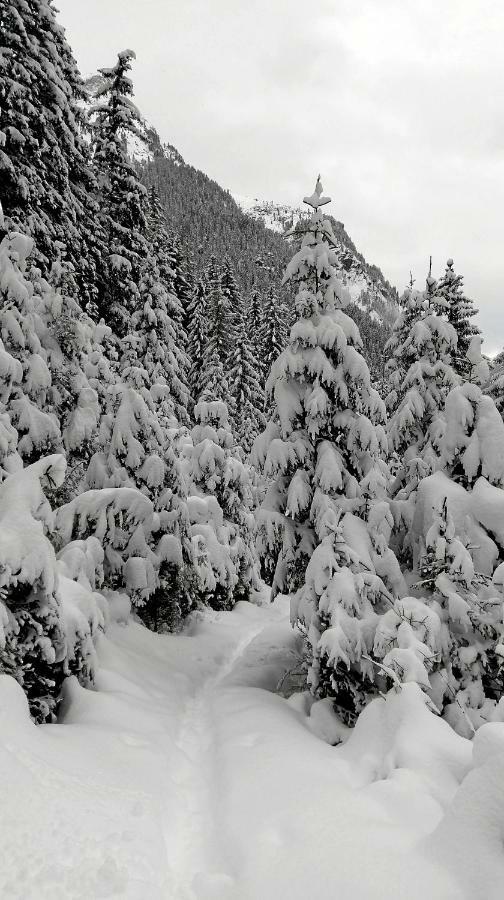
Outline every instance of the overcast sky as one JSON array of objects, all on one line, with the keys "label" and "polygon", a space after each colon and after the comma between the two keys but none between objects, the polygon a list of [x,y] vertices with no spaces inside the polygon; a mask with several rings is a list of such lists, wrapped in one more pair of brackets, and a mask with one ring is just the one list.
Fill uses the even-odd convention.
[{"label": "overcast sky", "polygon": [[433,254],[433,275],[442,274],[447,256],[452,256],[481,312],[478,321],[484,332],[487,353],[504,347],[504,263],[503,240],[504,195],[504,5],[500,0],[202,0],[55,0],[83,74],[114,63],[116,51],[131,47],[138,54],[133,73],[137,105],[163,138],[176,146],[186,160],[235,193],[298,204],[321,171],[325,191],[334,199],[329,211],[343,222],[359,250],[402,291],[412,269],[418,286],[423,288],[429,254]]}]

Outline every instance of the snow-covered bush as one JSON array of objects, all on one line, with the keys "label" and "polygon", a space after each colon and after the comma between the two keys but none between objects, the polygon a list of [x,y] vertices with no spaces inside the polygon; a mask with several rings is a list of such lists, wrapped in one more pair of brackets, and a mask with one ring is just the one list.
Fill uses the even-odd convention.
[{"label": "snow-covered bush", "polygon": [[128,486],[86,491],[55,511],[55,531],[60,545],[64,547],[72,541],[81,541],[92,537],[97,539],[103,547],[104,553],[103,564],[104,584],[113,589],[126,589],[134,601],[141,604],[155,588],[156,579],[154,554],[148,543],[153,525],[153,503],[137,489]]},{"label": "snow-covered bush", "polygon": [[44,488],[61,485],[65,471],[65,459],[60,455],[53,455],[41,460],[7,477],[0,486],[0,609],[1,613],[0,660],[3,671],[13,676],[25,690],[33,717],[38,721],[44,721],[53,715],[64,672],[63,668],[66,652],[65,637],[60,618],[60,605],[55,551],[46,534],[51,529],[52,513],[44,494]]},{"label": "snow-covered bush", "polygon": [[468,487],[481,475],[493,485],[504,487],[504,423],[491,397],[484,395],[478,385],[466,382],[451,391],[446,400],[445,410],[446,428],[441,443],[441,466],[454,481]]},{"label": "snow-covered bush", "polygon": [[228,608],[240,599],[248,599],[250,592],[258,587],[257,559],[255,553],[253,534],[252,494],[248,468],[239,457],[231,431],[226,403],[216,400],[200,400],[194,411],[196,424],[192,431],[192,446],[187,448],[188,473],[192,495],[189,505],[193,543],[202,600],[217,608]]},{"label": "snow-covered bush", "polygon": [[449,511],[447,497],[437,505],[432,524],[426,536],[426,552],[420,562],[421,585],[432,592],[427,602],[443,624],[442,638],[436,653],[436,671],[431,680],[431,694],[436,705],[457,731],[467,736],[487,718],[504,692],[503,644],[504,626],[502,596],[488,578],[476,573],[469,550],[457,536],[454,521]]}]

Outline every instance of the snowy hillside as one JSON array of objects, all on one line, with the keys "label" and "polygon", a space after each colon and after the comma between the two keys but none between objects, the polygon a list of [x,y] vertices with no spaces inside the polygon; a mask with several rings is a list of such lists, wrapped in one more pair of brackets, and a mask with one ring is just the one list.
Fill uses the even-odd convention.
[{"label": "snowy hillside", "polygon": [[[340,250],[340,272],[354,304],[369,315],[371,320],[391,326],[398,314],[397,293],[385,279],[377,267],[369,265],[361,254],[356,249],[341,223],[330,217]],[[283,236],[309,218],[309,211],[305,208],[292,206],[233,193],[233,198],[244,214],[255,221],[262,222],[266,228]]]},{"label": "snowy hillside", "polygon": [[299,207],[295,208],[289,205],[281,204],[233,193],[233,198],[242,211],[248,216],[258,221],[264,222],[265,226],[271,230],[283,235],[286,231],[301,220],[307,217],[307,212]]}]

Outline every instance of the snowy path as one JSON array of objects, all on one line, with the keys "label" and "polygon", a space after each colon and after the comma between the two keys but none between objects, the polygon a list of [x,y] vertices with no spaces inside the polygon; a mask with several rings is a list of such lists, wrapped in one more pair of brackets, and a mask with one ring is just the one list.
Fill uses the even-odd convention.
[{"label": "snowy path", "polygon": [[173,900],[191,900],[200,896],[222,898],[229,896],[235,879],[226,871],[216,818],[218,800],[216,788],[219,778],[217,761],[214,698],[222,682],[230,675],[247,648],[264,627],[255,625],[234,646],[228,656],[211,676],[206,679],[189,700],[175,744],[183,755],[179,771],[174,774],[174,779],[181,791],[180,809],[175,819],[175,842],[172,837],[172,826],[167,839],[167,849],[170,868],[173,879]]},{"label": "snowy path", "polygon": [[281,601],[265,609],[241,603],[233,613],[210,614],[195,624],[189,636],[157,636],[136,625],[114,626],[100,648],[101,667],[98,693],[71,686],[63,725],[35,728],[27,718],[23,694],[11,679],[0,677],[0,897],[10,900],[265,900],[425,900],[489,900],[488,882],[479,894],[473,883],[464,888],[445,867],[445,849],[438,864],[425,841],[438,825],[464,777],[470,761],[470,746],[427,712],[415,693],[404,691],[392,702],[372,704],[367,720],[344,747],[333,748],[313,734],[309,708],[300,697],[288,702],[274,692],[280,678],[293,664],[296,640],[288,621],[287,605]]}]

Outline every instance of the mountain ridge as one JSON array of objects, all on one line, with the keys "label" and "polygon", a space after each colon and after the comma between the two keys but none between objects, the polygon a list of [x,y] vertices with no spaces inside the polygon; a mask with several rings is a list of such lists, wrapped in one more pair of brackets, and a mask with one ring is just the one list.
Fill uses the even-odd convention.
[{"label": "mountain ridge", "polygon": [[[246,296],[255,290],[264,294],[271,285],[280,297],[288,302],[291,294],[281,285],[285,267],[292,254],[292,243],[299,235],[299,227],[308,214],[303,208],[268,200],[246,197],[223,187],[200,170],[187,163],[174,145],[162,141],[156,129],[140,115],[140,138],[128,134],[125,139],[129,154],[138,167],[144,182],[148,187],[154,187],[164,207],[169,227],[177,237],[188,268],[197,276],[201,275],[213,256],[219,259],[229,258],[240,288]],[[398,311],[398,292],[387,280],[378,266],[369,264],[357,248],[342,223],[329,214],[339,253],[339,273],[350,294],[351,310],[361,331],[371,367],[376,375],[383,362],[383,349]],[[99,74],[84,79],[90,106],[103,80]]]}]

